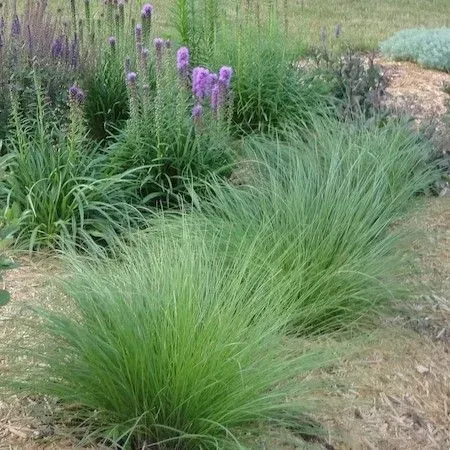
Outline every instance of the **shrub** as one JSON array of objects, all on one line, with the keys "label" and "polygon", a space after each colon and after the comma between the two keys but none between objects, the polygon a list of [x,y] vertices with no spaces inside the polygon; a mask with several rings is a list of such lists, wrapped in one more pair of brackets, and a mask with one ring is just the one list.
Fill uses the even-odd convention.
[{"label": "shrub", "polygon": [[381,98],[386,87],[386,81],[380,67],[374,63],[374,58],[356,54],[351,51],[349,51],[344,55],[331,63],[331,93],[338,101],[338,112],[340,117],[345,119],[354,115],[358,115],[363,114],[367,117],[376,115],[380,112]]},{"label": "shrub", "polygon": [[7,206],[4,213],[8,222],[16,223],[18,229],[17,240],[19,245],[27,245],[29,249],[57,245],[62,237],[70,238],[80,246],[107,241],[116,233],[138,223],[141,216],[138,210],[129,204],[133,199],[138,183],[132,171],[107,178],[108,161],[87,138],[79,103],[83,100],[84,93],[74,85],[71,89],[70,111],[71,119],[67,130],[57,126],[51,110],[45,102],[43,92],[35,76],[35,92],[34,113],[31,117],[22,115],[13,96],[12,129],[8,140],[9,156],[2,160],[1,170],[6,172],[0,183],[0,193],[2,201]]},{"label": "shrub", "polygon": [[360,320],[369,318],[402,292],[398,282],[404,266],[401,230],[390,230],[392,226],[408,208],[414,195],[424,190],[436,177],[435,167],[427,162],[430,153],[425,145],[400,124],[390,123],[383,127],[376,123],[344,123],[316,119],[304,138],[305,130],[291,130],[280,139],[252,138],[246,145],[249,156],[247,179],[243,187],[214,182],[210,188],[209,203],[200,203],[201,215],[196,220],[205,221],[220,236],[224,236],[223,250],[232,261],[252,251],[254,264],[277,275],[278,281],[293,286],[295,290],[288,305],[297,307],[291,318],[295,332],[308,334],[344,328]]},{"label": "shrub", "polygon": [[434,68],[447,71],[450,71],[450,28],[439,28],[435,29],[408,29],[399,31],[390,38],[384,41],[380,45],[380,50],[386,55],[402,60],[408,60],[416,62],[430,68]]},{"label": "shrub", "polygon": [[311,53],[316,66],[315,75],[325,80],[329,87],[330,94],[336,104],[338,117],[345,120],[353,116],[357,118],[362,115],[369,117],[380,114],[381,98],[387,85],[382,69],[375,61],[375,54],[369,55],[361,53],[350,47],[343,47],[341,27],[337,24],[334,34],[330,35],[325,27],[322,31],[320,44],[313,47]]},{"label": "shrub", "polygon": [[31,375],[19,383],[23,392],[56,396],[67,408],[66,414],[82,426],[88,438],[122,448],[139,449],[145,447],[198,449],[241,448],[238,436],[243,435],[242,430],[256,421],[272,421],[273,425],[298,424],[299,413],[306,408],[306,398],[301,404],[285,401],[288,395],[306,395],[306,384],[293,377],[323,362],[324,355],[295,350],[296,355],[282,346],[282,334],[287,321],[285,313],[276,305],[288,287],[273,283],[271,275],[253,271],[251,255],[244,255],[227,267],[214,242],[206,240],[199,230],[184,226],[183,239],[176,239],[162,221],[162,227],[134,237],[131,244],[113,248],[114,260],[93,256],[85,260],[72,256],[70,262],[71,278],[65,282],[66,290],[73,301],[58,313],[39,311],[47,337],[41,354],[32,353],[39,363],[26,372]]}]

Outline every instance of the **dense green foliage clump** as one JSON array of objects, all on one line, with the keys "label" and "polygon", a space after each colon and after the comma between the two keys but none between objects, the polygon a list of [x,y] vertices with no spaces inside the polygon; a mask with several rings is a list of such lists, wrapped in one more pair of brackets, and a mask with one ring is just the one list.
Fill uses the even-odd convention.
[{"label": "dense green foliage clump", "polygon": [[66,406],[75,404],[75,417],[83,422],[81,429],[87,437],[107,444],[136,449],[150,443],[167,448],[199,449],[240,448],[238,435],[254,421],[272,421],[274,425],[294,425],[299,415],[307,409],[307,400],[286,402],[286,398],[300,392],[306,397],[307,383],[293,384],[294,379],[327,360],[324,352],[283,349],[283,335],[290,314],[279,301],[291,287],[276,283],[271,273],[253,269],[252,253],[248,253],[233,264],[225,264],[219,245],[185,223],[183,239],[175,239],[169,228],[137,235],[129,245],[111,246],[115,259],[93,256],[87,259],[72,258],[69,266],[73,276],[64,285],[72,300],[64,314],[39,311],[49,338],[41,350],[32,354],[44,364],[33,367],[31,376],[21,380],[20,386],[26,391],[56,396]]},{"label": "dense green foliage clump", "polygon": [[438,28],[434,29],[407,29],[399,31],[390,38],[384,41],[380,45],[381,51],[386,55],[402,60],[407,60],[417,62],[429,68],[434,68],[447,71],[450,71],[450,28]]}]

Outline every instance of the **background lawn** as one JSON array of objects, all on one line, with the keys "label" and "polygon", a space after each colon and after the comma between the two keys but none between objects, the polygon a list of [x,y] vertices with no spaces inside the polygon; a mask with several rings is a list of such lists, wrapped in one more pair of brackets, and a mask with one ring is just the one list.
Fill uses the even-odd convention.
[{"label": "background lawn", "polygon": [[[335,27],[338,23],[342,29],[342,40],[344,45],[349,45],[357,49],[366,50],[377,49],[379,43],[397,31],[405,28],[422,27],[439,27],[450,26],[450,1],[446,0],[293,0],[227,0],[231,14],[236,10],[236,6],[245,7],[249,5],[254,8],[258,5],[262,9],[274,4],[287,19],[288,29],[293,38],[300,39],[305,46],[317,44],[320,40],[322,29],[326,27],[329,36],[334,34]],[[176,0],[154,0],[150,2],[156,7],[155,26],[160,27],[170,34],[166,27],[167,23],[168,13],[174,6]],[[58,0],[50,2],[52,6],[64,5],[69,0]],[[130,4],[134,2],[139,10],[143,2],[137,0],[129,0]],[[82,8],[85,0],[76,0]],[[18,0],[20,6],[26,0]],[[92,3],[103,3],[98,0]]]}]

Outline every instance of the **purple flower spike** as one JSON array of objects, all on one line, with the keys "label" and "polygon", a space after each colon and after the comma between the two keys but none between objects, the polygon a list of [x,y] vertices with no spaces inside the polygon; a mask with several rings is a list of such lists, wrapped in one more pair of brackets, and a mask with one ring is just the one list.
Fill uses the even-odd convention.
[{"label": "purple flower spike", "polygon": [[203,110],[203,108],[201,104],[197,104],[193,107],[192,112],[192,116],[194,120],[194,121],[198,122],[200,120]]},{"label": "purple flower spike", "polygon": [[187,47],[181,47],[177,52],[177,68],[181,76],[186,76],[188,71],[190,61],[190,57],[189,50]]},{"label": "purple flower spike", "polygon": [[52,57],[57,58],[61,58],[63,51],[63,40],[62,36],[57,36],[54,40],[51,47],[51,53]]},{"label": "purple flower spike", "polygon": [[143,48],[141,56],[142,56],[142,61],[144,69],[147,70],[148,68],[149,55],[150,53],[148,49],[147,48]]},{"label": "purple flower spike", "polygon": [[135,28],[135,36],[136,42],[141,42],[142,40],[142,26],[141,24],[137,24]]},{"label": "purple flower spike", "polygon": [[137,24],[135,28],[135,36],[136,48],[138,56],[139,57],[141,57],[143,45],[142,42],[142,33],[143,33],[141,24]]},{"label": "purple flower spike", "polygon": [[70,101],[75,102],[80,105],[84,100],[86,96],[85,92],[75,84],[73,84],[69,89],[69,97]]},{"label": "purple flower spike", "polygon": [[137,75],[135,72],[131,72],[127,73],[127,81],[130,87],[134,87],[136,85]]},{"label": "purple flower spike", "polygon": [[74,99],[76,96],[78,92],[78,88],[75,84],[71,86],[70,85],[69,91],[69,95],[71,99]]},{"label": "purple flower spike", "polygon": [[19,37],[21,33],[21,26],[19,18],[17,14],[15,14],[13,18],[12,24],[11,27],[11,35],[15,37]]},{"label": "purple flower spike", "polygon": [[231,67],[227,66],[223,66],[219,71],[219,83],[220,83],[227,88],[229,88],[230,87],[231,79],[233,73],[233,69]]},{"label": "purple flower spike", "polygon": [[211,72],[208,76],[207,95],[210,95],[214,86],[217,84],[218,80],[218,75],[215,73]]},{"label": "purple flower spike", "polygon": [[141,10],[141,15],[142,19],[151,19],[153,10],[153,5],[152,5],[148,3],[144,4]]},{"label": "purple flower spike", "polygon": [[108,39],[108,44],[109,42],[110,47],[114,49],[116,46],[116,38],[114,36],[110,36]]},{"label": "purple flower spike", "polygon": [[209,70],[205,68],[201,67],[197,67],[193,69],[192,76],[192,91],[195,96],[201,100],[202,99],[207,96],[208,92],[209,84]]},{"label": "purple flower spike", "polygon": [[159,38],[155,38],[154,40],[154,44],[156,53],[157,64],[158,62],[159,67],[161,66],[162,58],[162,53],[164,45],[164,39]]},{"label": "purple flower spike", "polygon": [[211,93],[211,107],[214,113],[216,113],[220,107],[222,103],[221,98],[221,90],[219,85],[215,84],[212,88]]},{"label": "purple flower spike", "polygon": [[165,42],[164,39],[160,38],[155,38],[154,41],[155,48],[157,53],[161,53],[163,47]]}]

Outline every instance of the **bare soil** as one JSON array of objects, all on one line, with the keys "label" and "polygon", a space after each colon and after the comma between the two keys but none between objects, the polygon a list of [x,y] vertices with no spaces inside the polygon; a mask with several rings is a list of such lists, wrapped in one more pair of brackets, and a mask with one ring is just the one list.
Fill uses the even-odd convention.
[{"label": "bare soil", "polygon": [[335,410],[325,415],[326,421],[337,434],[334,447],[341,450],[372,449],[395,450],[450,449],[450,198],[430,199],[423,214],[413,220],[425,233],[425,238],[417,249],[421,270],[416,276],[425,293],[412,301],[405,314],[388,323],[378,333],[378,342],[368,348],[357,357],[343,362],[338,374],[340,378],[349,380],[348,387],[338,395],[342,401],[339,411]]}]

